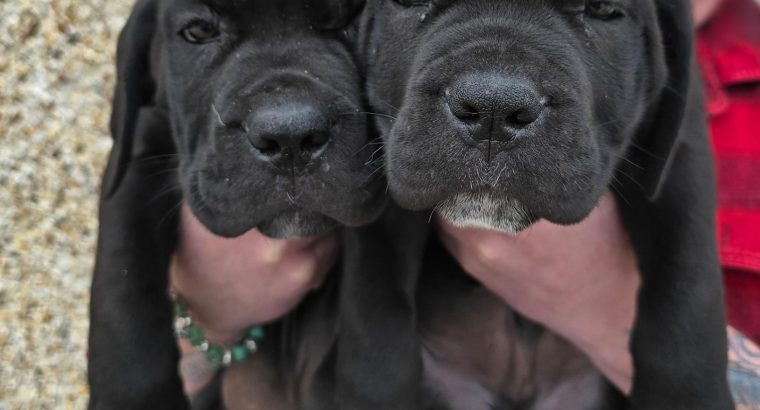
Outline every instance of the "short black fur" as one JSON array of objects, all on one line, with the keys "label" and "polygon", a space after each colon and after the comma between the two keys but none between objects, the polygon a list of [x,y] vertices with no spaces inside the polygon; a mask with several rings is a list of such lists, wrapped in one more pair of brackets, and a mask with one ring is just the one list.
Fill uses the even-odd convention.
[{"label": "short black fur", "polygon": [[733,407],[726,379],[726,340],[720,276],[714,234],[714,183],[698,76],[694,71],[690,10],[688,0],[611,1],[497,0],[409,1],[371,0],[363,16],[362,42],[368,70],[368,96],[372,109],[387,115],[376,120],[385,141],[390,192],[401,205],[416,210],[434,210],[454,224],[518,232],[539,218],[562,224],[577,223],[589,214],[606,189],[615,191],[639,261],[643,281],[631,346],[636,371],[628,409],[728,409]]},{"label": "short black fur", "polygon": [[345,226],[363,225],[377,218],[384,207],[384,184],[364,113],[359,70],[350,46],[348,25],[360,8],[333,1],[210,1],[139,0],[120,38],[118,49],[118,78],[111,125],[114,144],[104,179],[100,208],[100,232],[92,291],[88,373],[91,409],[180,409],[188,407],[177,371],[178,354],[172,328],[172,311],[168,293],[168,266],[177,244],[177,210],[182,200],[188,203],[195,215],[211,232],[231,238],[256,227],[273,238],[316,235]]}]

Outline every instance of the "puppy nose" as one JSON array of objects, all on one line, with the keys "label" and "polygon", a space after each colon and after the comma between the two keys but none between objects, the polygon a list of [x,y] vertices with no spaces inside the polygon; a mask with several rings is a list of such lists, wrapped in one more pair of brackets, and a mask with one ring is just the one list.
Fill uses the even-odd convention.
[{"label": "puppy nose", "polygon": [[270,106],[264,106],[252,112],[247,121],[249,140],[261,158],[283,168],[292,166],[301,168],[310,162],[319,158],[324,152],[330,138],[330,124],[328,118],[317,105],[299,101],[282,103]]},{"label": "puppy nose", "polygon": [[465,125],[470,129],[469,137],[478,141],[501,142],[510,142],[517,138],[521,131],[536,121],[539,117],[544,107],[541,97],[529,81],[517,78],[496,74],[471,74],[462,78],[446,90],[446,101],[455,121]]}]

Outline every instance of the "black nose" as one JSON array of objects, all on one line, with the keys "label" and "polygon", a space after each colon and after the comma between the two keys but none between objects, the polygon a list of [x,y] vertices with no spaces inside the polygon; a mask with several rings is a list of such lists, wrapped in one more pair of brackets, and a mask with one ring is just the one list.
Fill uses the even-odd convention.
[{"label": "black nose", "polygon": [[477,141],[500,142],[511,142],[519,136],[522,131],[538,119],[544,107],[543,100],[530,81],[498,74],[470,74],[455,82],[446,92],[446,99],[450,110],[454,117],[454,121],[466,125],[469,129],[469,137]]},{"label": "black nose", "polygon": [[253,111],[246,122],[249,140],[261,158],[266,161],[270,161],[279,167],[303,167],[310,162],[320,157],[323,153],[330,139],[330,124],[326,115],[316,104],[300,101],[282,102],[261,107]]}]

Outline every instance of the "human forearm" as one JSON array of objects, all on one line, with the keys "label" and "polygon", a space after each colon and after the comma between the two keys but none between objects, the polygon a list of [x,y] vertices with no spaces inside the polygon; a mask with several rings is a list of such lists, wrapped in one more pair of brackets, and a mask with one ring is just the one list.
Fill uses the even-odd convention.
[{"label": "human forearm", "polygon": [[[728,378],[738,410],[748,410],[760,408],[760,347],[732,328],[728,328],[729,349],[728,353],[729,357]],[[628,337],[621,337],[618,332],[611,330],[608,333],[608,340],[593,342],[571,340],[588,355],[605,377],[619,389],[626,393],[630,391],[633,369],[627,341],[622,341]]]},{"label": "human forearm", "polygon": [[737,331],[729,328],[729,361],[728,376],[733,395],[739,410],[748,410],[760,408],[760,348],[755,344]]}]

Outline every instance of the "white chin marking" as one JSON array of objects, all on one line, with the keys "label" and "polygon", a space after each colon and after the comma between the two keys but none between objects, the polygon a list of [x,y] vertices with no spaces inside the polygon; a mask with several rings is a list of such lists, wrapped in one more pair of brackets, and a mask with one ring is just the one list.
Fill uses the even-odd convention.
[{"label": "white chin marking", "polygon": [[303,222],[303,216],[300,212],[296,211],[285,215],[280,215],[270,222],[269,230],[273,231],[272,234],[279,238],[297,238],[303,236],[303,230],[302,226]]},{"label": "white chin marking", "polygon": [[436,207],[437,213],[444,219],[453,225],[462,228],[476,228],[513,233],[519,232],[526,228],[531,222],[528,213],[522,205],[516,200],[500,197],[489,192],[472,192],[460,193],[444,201]]}]

